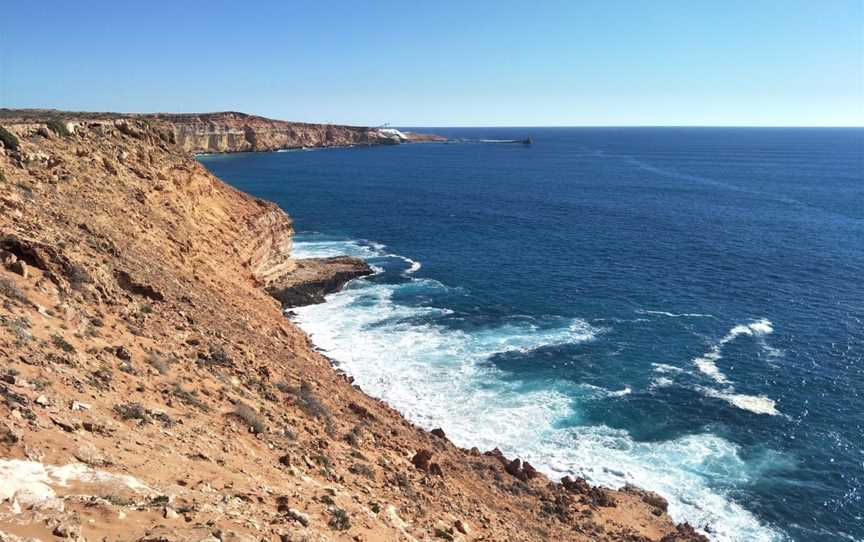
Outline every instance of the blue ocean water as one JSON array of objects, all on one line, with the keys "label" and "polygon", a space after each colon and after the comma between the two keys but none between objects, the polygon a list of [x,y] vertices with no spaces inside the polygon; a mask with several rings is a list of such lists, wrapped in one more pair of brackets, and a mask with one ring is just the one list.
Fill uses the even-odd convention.
[{"label": "blue ocean water", "polygon": [[[383,398],[423,427],[442,427],[459,446],[500,447],[507,455],[524,457],[554,478],[573,473],[615,488],[629,482],[660,492],[670,500],[670,513],[705,530],[715,540],[864,540],[864,129],[601,128],[435,129],[463,143],[208,156],[200,159],[215,174],[243,190],[278,203],[296,219],[298,257],[350,253],[366,258],[380,272],[330,296],[325,304],[298,309],[297,321],[367,392]],[[482,139],[520,138],[531,135],[535,145],[478,143]]]}]

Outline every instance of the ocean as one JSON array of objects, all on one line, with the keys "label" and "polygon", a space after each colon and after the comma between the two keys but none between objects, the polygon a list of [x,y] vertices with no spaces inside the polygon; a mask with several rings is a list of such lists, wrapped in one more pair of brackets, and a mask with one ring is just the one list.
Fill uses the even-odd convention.
[{"label": "ocean", "polygon": [[[574,474],[613,488],[630,483],[664,494],[676,521],[687,520],[718,541],[864,541],[864,129],[646,128],[466,128],[427,130],[453,138],[455,143],[202,156],[199,160],[216,175],[244,191],[276,202],[296,220],[296,257],[348,254],[364,257],[378,273],[352,283],[322,304],[295,309],[297,324],[369,394],[382,398],[425,429],[441,427],[458,446],[500,450],[527,460],[554,479]],[[481,141],[530,137],[533,146]]]}]

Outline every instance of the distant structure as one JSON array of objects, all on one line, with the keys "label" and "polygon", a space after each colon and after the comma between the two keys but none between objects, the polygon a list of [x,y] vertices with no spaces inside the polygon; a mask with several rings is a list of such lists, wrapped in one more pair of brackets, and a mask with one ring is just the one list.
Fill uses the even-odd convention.
[{"label": "distant structure", "polygon": [[[402,132],[394,128],[378,128],[378,133],[382,136],[390,138],[397,138],[402,141],[407,141],[408,137]],[[388,124],[383,126],[389,126]]]}]

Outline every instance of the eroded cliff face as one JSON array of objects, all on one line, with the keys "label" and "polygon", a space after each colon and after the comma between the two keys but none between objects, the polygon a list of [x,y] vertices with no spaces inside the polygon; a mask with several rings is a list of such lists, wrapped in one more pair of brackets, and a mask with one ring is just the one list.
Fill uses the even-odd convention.
[{"label": "eroded cliff face", "polygon": [[[383,145],[400,144],[399,139],[382,133],[373,128],[348,126],[299,123],[274,120],[240,113],[228,112],[196,115],[157,115],[152,117],[169,123],[173,126],[177,144],[186,151],[197,153],[210,153],[260,151],[269,151],[281,149],[366,145]],[[431,140],[442,139],[434,136],[416,134],[409,136],[415,140]]]},{"label": "eroded cliff face", "polygon": [[661,496],[633,488],[616,491],[591,487],[582,480],[552,483],[526,463],[497,453],[456,448],[440,430],[430,433],[412,425],[385,404],[365,395],[313,348],[307,336],[290,322],[267,291],[291,288],[303,295],[342,281],[346,269],[319,270],[328,262],[296,263],[290,257],[292,223],[278,207],[239,192],[208,173],[177,140],[173,125],[162,119],[109,115],[75,116],[69,135],[61,135],[32,114],[0,123],[19,139],[16,149],[0,147],[0,480],[0,540],[274,541],[325,540],[674,541],[705,540],[688,526],[675,526]]}]

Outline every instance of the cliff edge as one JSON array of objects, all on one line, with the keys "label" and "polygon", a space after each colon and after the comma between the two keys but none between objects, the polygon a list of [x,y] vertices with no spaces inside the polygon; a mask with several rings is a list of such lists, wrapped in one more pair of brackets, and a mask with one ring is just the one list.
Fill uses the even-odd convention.
[{"label": "cliff edge", "polygon": [[[14,116],[6,112],[0,116],[0,500],[0,541],[45,540],[226,541],[567,540],[671,541],[706,540],[687,525],[674,525],[661,496],[630,487],[617,491],[593,487],[579,479],[553,483],[517,458],[505,458],[500,452],[458,449],[440,429],[430,433],[413,425],[387,405],[364,394],[312,347],[308,337],[283,315],[281,303],[269,294],[286,288],[313,297],[345,280],[327,261],[305,262],[291,259],[292,222],[276,205],[245,195],[217,179],[189,155],[202,147],[244,151],[249,139],[183,137],[184,123],[161,116],[89,115],[64,116],[34,112]],[[280,135],[255,135],[255,150],[289,141]]]}]

